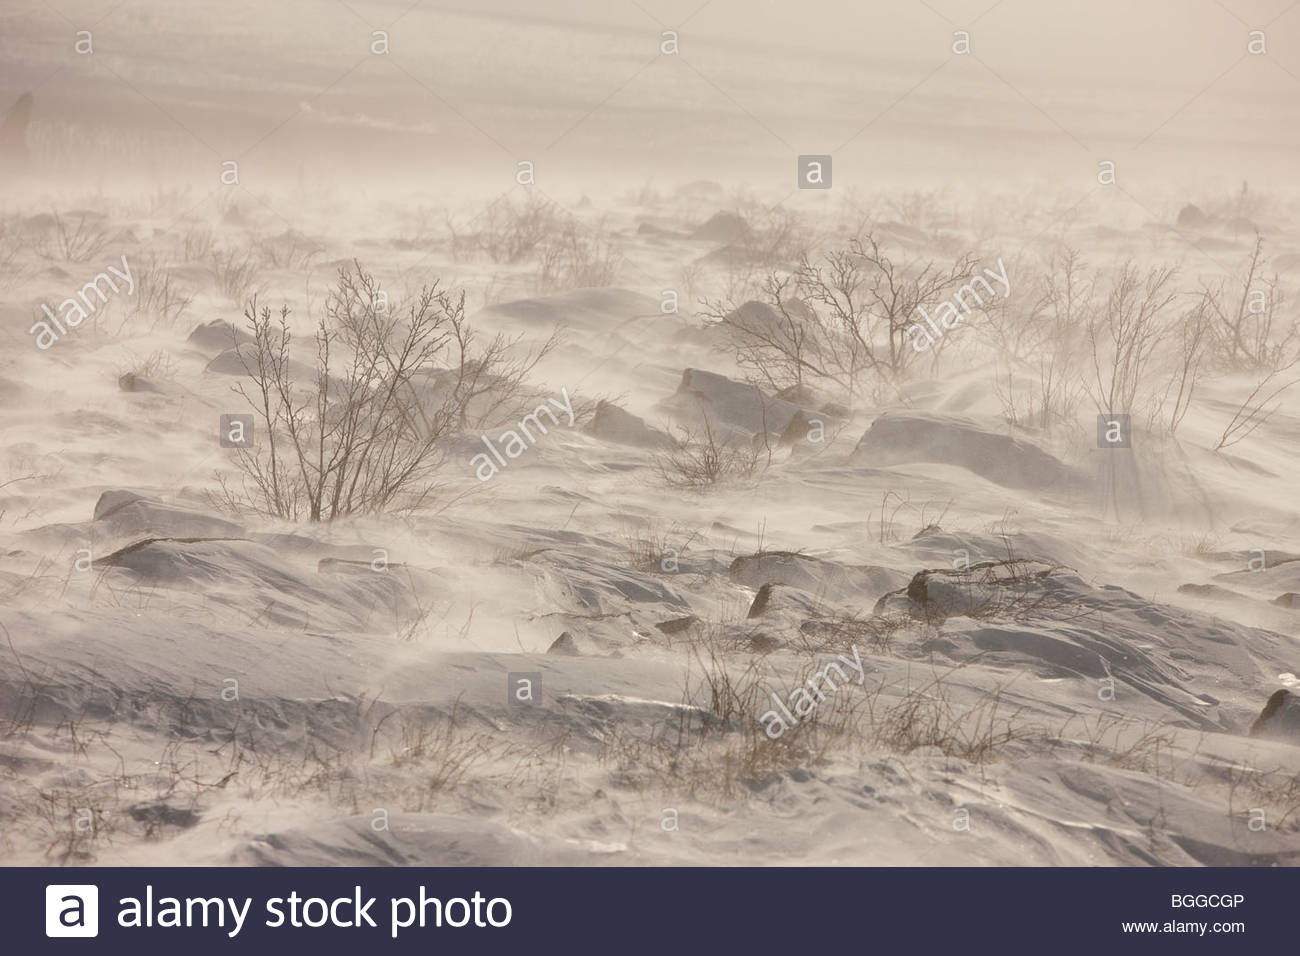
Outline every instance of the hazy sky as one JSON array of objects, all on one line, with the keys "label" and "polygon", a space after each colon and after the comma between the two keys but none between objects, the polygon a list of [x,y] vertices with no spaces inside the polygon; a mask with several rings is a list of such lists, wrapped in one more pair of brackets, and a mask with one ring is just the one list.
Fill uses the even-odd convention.
[{"label": "hazy sky", "polygon": [[[1300,142],[1300,7],[1289,0],[977,0],[834,2],[827,0],[550,0],[464,0],[175,3],[153,0],[82,3],[6,2],[0,22],[4,96],[35,90],[33,136],[48,164],[82,177],[216,177],[223,160],[240,161],[242,175],[354,181],[375,188],[412,180],[460,189],[510,183],[517,161],[528,160],[557,191],[708,178],[728,184],[791,185],[798,153],[835,155],[835,183],[865,188],[897,181],[972,183],[1013,188],[1026,179],[1086,182],[1103,158],[1145,182],[1253,181],[1279,188],[1292,184]],[[955,30],[969,31],[971,54],[959,57],[952,50]],[[663,30],[678,30],[678,55],[660,54]],[[388,54],[370,53],[373,30],[388,31]],[[78,29],[92,34],[93,54],[74,53]],[[1248,53],[1251,29],[1264,30],[1263,56]]]}]

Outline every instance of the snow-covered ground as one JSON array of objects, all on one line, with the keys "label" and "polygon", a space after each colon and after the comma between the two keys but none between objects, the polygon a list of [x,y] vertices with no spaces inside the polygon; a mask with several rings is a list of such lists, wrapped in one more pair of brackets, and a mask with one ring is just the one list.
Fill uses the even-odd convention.
[{"label": "snow-covered ground", "polygon": [[[866,136],[895,181],[883,188],[847,146],[831,190],[794,190],[795,153],[821,154],[851,134],[853,52],[815,17],[784,46],[772,11],[729,36],[721,3],[700,15],[699,63],[726,89],[707,104],[673,94],[691,75],[663,62],[587,117],[676,21],[609,22],[575,3],[534,22],[526,9],[414,12],[453,31],[440,88],[474,118],[448,134],[443,172],[425,147],[447,131],[390,90],[411,85],[358,45],[359,70],[331,96],[320,90],[348,65],[333,40],[357,26],[342,7],[312,24],[291,84],[255,54],[284,49],[230,13],[191,66],[176,61],[187,27],[159,4],[138,15],[171,46],[149,71],[144,33],[108,21],[96,34],[98,65],[34,93],[31,173],[7,180],[0,257],[0,861],[17,864],[501,864],[1262,865],[1300,863],[1300,701],[1286,693],[1300,673],[1300,386],[1275,393],[1255,431],[1224,434],[1238,415],[1298,376],[1206,358],[1172,435],[1183,332],[1203,291],[1241,275],[1261,234],[1274,324],[1263,345],[1295,348],[1300,249],[1294,182],[1272,178],[1297,128],[1295,107],[1237,77],[1151,142],[1150,153],[1184,163],[1166,179],[1098,181],[1098,161],[987,72],[976,71],[1016,112],[1001,131],[962,108],[957,79]],[[246,298],[292,310],[294,380],[314,380],[313,330],[340,272],[361,263],[402,310],[427,282],[462,291],[479,343],[501,332],[521,355],[560,335],[528,375],[517,412],[441,440],[436,492],[416,507],[313,523],[260,515],[242,490],[237,449],[222,446],[222,417],[256,412],[240,395]],[[907,268],[971,257],[1008,280],[1004,309],[975,310],[892,384],[868,372],[851,400],[821,380],[778,396],[708,313],[767,321],[762,282],[868,234]],[[1101,309],[1121,269],[1177,268],[1139,384],[1130,449],[1099,448],[1091,362],[1088,312],[1061,353],[1046,318],[1029,320],[1067,246],[1080,252]],[[1108,127],[1103,89],[1074,105],[1060,77],[1030,93],[1081,129],[1149,131],[1181,102],[1168,76]],[[70,90],[121,74],[175,121],[115,139],[113,107],[77,114]],[[56,62],[49,9],[15,11],[13,97]],[[1271,125],[1248,176],[1229,134],[1197,119],[1245,91]],[[540,146],[573,123],[573,156],[536,161],[537,186],[518,185],[516,161],[480,141],[484,130]],[[865,74],[880,107],[920,78],[910,46]],[[257,83],[288,99],[292,131],[260,180],[255,139],[276,123]],[[1051,368],[1077,395],[1045,428],[1030,412]],[[705,424],[734,468],[699,481]],[[582,174],[581,143],[597,143],[614,188]],[[171,135],[180,175],[141,185]],[[923,9],[898,35],[936,28],[941,54],[954,29]],[[538,241],[509,256],[531,209],[546,222]],[[1008,155],[1028,137],[1048,137],[1052,150],[1021,162]],[[529,82],[487,70],[513,50]],[[107,181],[76,154],[77,129],[101,163]],[[240,185],[218,186],[225,156],[240,160]],[[558,76],[530,42],[560,43]],[[829,145],[786,151],[764,132]],[[680,148],[701,127],[715,132],[696,156]],[[1198,19],[1185,35],[1207,45],[1215,29]],[[130,276],[85,292],[111,265]],[[431,158],[422,183],[407,138]],[[799,94],[775,81],[816,76]],[[381,25],[401,11],[367,5]],[[1078,181],[1051,175],[1076,162]]]}]

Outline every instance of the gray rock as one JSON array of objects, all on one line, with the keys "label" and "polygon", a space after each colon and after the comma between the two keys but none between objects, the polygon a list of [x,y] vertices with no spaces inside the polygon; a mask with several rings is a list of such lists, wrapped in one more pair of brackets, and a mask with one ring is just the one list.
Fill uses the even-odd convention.
[{"label": "gray rock", "polygon": [[773,591],[776,585],[767,583],[761,586],[750,607],[747,616],[748,619],[760,618],[766,610],[771,599]]},{"label": "gray rock", "polygon": [[502,316],[513,326],[550,331],[558,327],[597,332],[603,336],[611,332],[611,325],[616,326],[631,320],[653,316],[657,319],[661,317],[659,300],[621,288],[606,287],[576,289],[568,292],[496,304],[484,310],[484,316]]},{"label": "gray rock", "polygon": [[858,443],[851,457],[855,463],[880,466],[919,462],[930,462],[959,466],[1004,487],[1042,491],[1051,490],[1064,491],[1083,482],[1082,476],[1056,457],[1029,442],[970,420],[915,411],[885,413],[877,418]]},{"label": "gray rock", "polygon": [[1210,584],[1186,583],[1177,588],[1178,593],[1192,596],[1208,600],[1231,600],[1240,597],[1237,593],[1229,589],[1216,585]]},{"label": "gray rock", "polygon": [[568,631],[561,633],[549,647],[546,654],[562,656],[582,656],[574,639]]},{"label": "gray rock", "polygon": [[210,322],[197,326],[187,338],[187,342],[195,347],[214,354],[254,341],[250,334],[222,319],[216,319]]},{"label": "gray rock", "polygon": [[96,504],[93,513],[93,520],[101,520],[112,514],[125,505],[135,501],[143,501],[143,497],[135,493],[125,490],[111,490],[102,493]]},{"label": "gray rock", "polygon": [[109,534],[152,535],[158,537],[197,538],[237,538],[245,536],[245,529],[240,525],[209,515],[191,511],[146,498],[125,490],[110,490],[101,495],[94,509],[94,521],[105,523]]},{"label": "gray rock", "polygon": [[647,425],[642,419],[607,401],[601,401],[597,406],[593,418],[585,430],[594,437],[611,442],[645,448],[662,449],[674,447],[675,443],[669,435]]},{"label": "gray rock", "polygon": [[664,634],[672,635],[688,630],[699,621],[695,615],[688,615],[688,616],[676,618],[661,622],[655,624],[655,627]]},{"label": "gray rock", "polygon": [[694,418],[705,417],[711,424],[731,426],[751,434],[764,432],[779,435],[785,431],[796,414],[801,412],[815,418],[816,414],[797,405],[765,394],[757,387],[711,372],[689,368],[684,371],[676,393],[661,404],[666,410]]},{"label": "gray rock", "polygon": [[736,241],[748,230],[749,226],[745,219],[737,213],[726,211],[719,211],[698,227],[691,234],[690,239],[730,243]]},{"label": "gray rock", "polygon": [[[220,374],[243,376],[248,375],[257,369],[257,355],[253,345],[246,342],[234,348],[228,348],[210,361],[205,367],[205,371]],[[288,363],[288,371],[291,379],[310,382],[315,380],[317,374],[313,368],[298,360],[290,359]]]},{"label": "gray rock", "polygon": [[1050,599],[1044,588],[1050,585],[1053,573],[1061,569],[1038,561],[990,561],[976,564],[964,569],[923,569],[914,574],[906,586],[882,596],[872,608],[876,615],[892,612],[905,613],[924,620],[933,621],[960,616],[986,617],[1004,614],[1015,616],[1017,607],[1041,606],[1044,611],[1063,602]]},{"label": "gray rock", "polygon": [[820,417],[815,413],[808,413],[801,410],[796,412],[778,438],[778,444],[782,446],[803,447],[813,444],[809,436],[814,433],[814,421],[820,422],[823,439],[825,434],[825,419]]},{"label": "gray rock", "polygon": [[1259,717],[1250,728],[1249,735],[1253,737],[1283,740],[1300,743],[1300,698],[1286,689],[1279,689],[1270,696]]},{"label": "gray rock", "polygon": [[157,829],[166,826],[182,829],[187,829],[199,824],[202,815],[190,808],[176,807],[160,801],[155,803],[139,804],[127,808],[127,814],[135,821],[146,824],[150,829]]},{"label": "gray rock", "polygon": [[158,392],[157,386],[149,380],[129,371],[118,378],[119,390],[127,392]]},{"label": "gray rock", "polygon": [[668,238],[675,239],[688,238],[683,234],[674,230],[663,227],[647,221],[643,221],[639,223],[636,234],[640,236],[647,236],[659,238]]},{"label": "gray rock", "polygon": [[843,565],[796,552],[771,551],[735,558],[729,567],[729,576],[734,583],[759,590],[772,584],[801,590],[809,595],[832,601],[850,601],[860,604],[873,602],[883,593],[902,585],[908,579],[905,574],[880,567]]}]

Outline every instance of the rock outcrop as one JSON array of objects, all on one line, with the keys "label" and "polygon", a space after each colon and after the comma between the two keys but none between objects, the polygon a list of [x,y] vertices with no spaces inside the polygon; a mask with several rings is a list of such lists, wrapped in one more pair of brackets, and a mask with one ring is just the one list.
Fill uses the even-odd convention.
[{"label": "rock outcrop", "polygon": [[1288,741],[1294,743],[1300,743],[1300,698],[1286,689],[1279,689],[1270,696],[1259,716],[1250,728],[1249,735],[1255,737]]}]

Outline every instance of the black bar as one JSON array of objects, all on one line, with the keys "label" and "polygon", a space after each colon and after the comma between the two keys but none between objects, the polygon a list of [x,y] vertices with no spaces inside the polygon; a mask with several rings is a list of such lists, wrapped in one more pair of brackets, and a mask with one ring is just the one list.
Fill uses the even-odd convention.
[{"label": "black bar", "polygon": [[[358,947],[464,953],[689,953],[900,952],[1071,953],[1234,952],[1272,943],[1295,950],[1296,873],[1285,869],[868,869],[864,868],[633,869],[124,868],[0,869],[4,953],[78,952],[180,953],[297,951],[357,954]],[[47,884],[98,886],[98,934],[94,940],[47,938]],[[300,899],[345,900],[331,908],[341,925],[355,921],[358,901],[375,926],[308,926],[324,919],[324,904],[297,904],[298,927],[290,926],[292,893]],[[199,924],[205,905],[185,901],[220,897],[224,904],[207,903],[209,926],[159,926],[174,912]],[[77,903],[66,892],[55,894],[74,923]],[[1124,932],[1123,923],[1155,923],[1159,932]],[[415,920],[424,891],[426,926],[392,924]],[[118,925],[151,919],[154,926]],[[268,927],[279,913],[284,925]]]}]

